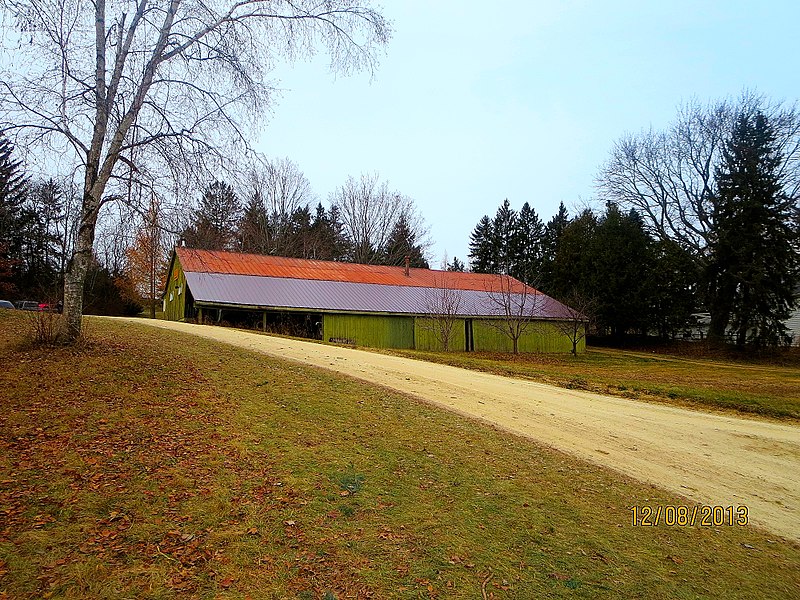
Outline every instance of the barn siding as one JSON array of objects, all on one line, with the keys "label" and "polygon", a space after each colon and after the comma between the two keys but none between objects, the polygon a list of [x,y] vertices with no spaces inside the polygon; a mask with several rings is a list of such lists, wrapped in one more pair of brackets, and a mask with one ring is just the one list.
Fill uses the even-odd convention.
[{"label": "barn siding", "polygon": [[323,340],[328,341],[337,341],[341,343],[350,343],[360,346],[380,348],[389,348],[410,349],[414,348],[414,318],[404,316],[345,314],[323,314]]},{"label": "barn siding", "polygon": [[[415,320],[415,335],[416,349],[426,351],[444,351],[442,343],[437,338],[436,332],[430,328],[434,327],[434,320],[423,317],[417,317]],[[449,351],[465,351],[465,330],[464,319],[455,319],[449,342]]]},{"label": "barn siding", "polygon": [[[530,324],[519,340],[519,352],[570,352],[572,347],[569,338],[559,331],[553,323],[539,321]],[[485,320],[476,320],[473,323],[475,351],[502,352],[512,352],[513,344],[510,338],[499,331]],[[578,351],[585,351],[585,342],[583,339],[578,345]]]}]

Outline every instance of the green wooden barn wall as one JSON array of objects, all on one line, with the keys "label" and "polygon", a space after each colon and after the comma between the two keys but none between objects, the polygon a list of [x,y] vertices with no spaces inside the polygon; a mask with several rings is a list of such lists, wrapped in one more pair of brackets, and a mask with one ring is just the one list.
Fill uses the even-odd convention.
[{"label": "green wooden barn wall", "polygon": [[[571,343],[567,336],[560,332],[553,323],[541,321],[531,323],[519,339],[518,348],[520,352],[570,352],[572,348]],[[474,345],[474,351],[505,352],[511,352],[513,348],[512,340],[486,321],[475,319],[473,323]],[[578,346],[578,351],[583,351],[586,344],[582,341]]]},{"label": "green wooden barn wall", "polygon": [[168,320],[179,321],[185,319],[186,295],[186,279],[178,260],[176,258],[172,263],[171,269],[168,275],[168,279],[165,296],[165,305],[164,318]]},{"label": "green wooden barn wall", "polygon": [[[436,328],[435,320],[418,316],[415,320],[415,333],[416,349],[426,351],[444,351],[443,345],[437,337],[438,332]],[[449,351],[465,351],[465,330],[464,319],[455,319],[449,341]]]},{"label": "green wooden barn wall", "polygon": [[410,349],[414,348],[414,317],[382,315],[336,314],[323,314],[323,340],[328,341],[332,340],[368,347]]}]

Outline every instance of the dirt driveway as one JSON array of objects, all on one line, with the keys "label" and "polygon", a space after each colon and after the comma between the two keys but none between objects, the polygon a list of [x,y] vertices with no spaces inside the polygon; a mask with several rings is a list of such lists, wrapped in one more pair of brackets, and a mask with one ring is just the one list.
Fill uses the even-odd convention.
[{"label": "dirt driveway", "polygon": [[182,331],[340,373],[379,384],[472,417],[480,418],[549,446],[653,484],[706,505],[748,505],[750,521],[793,540],[800,540],[800,427],[713,414],[566,389],[447,366],[369,352],[249,333],[218,327],[138,319],[128,321]]}]

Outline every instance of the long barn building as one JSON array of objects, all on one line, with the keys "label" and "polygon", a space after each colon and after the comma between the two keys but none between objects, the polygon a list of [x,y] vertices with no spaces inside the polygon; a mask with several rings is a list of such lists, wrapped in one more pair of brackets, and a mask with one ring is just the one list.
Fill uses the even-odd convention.
[{"label": "long barn building", "polygon": [[522,324],[523,333],[519,336],[518,347],[520,352],[569,352],[572,347],[570,339],[557,324],[575,320],[575,312],[558,301],[508,276],[322,261],[193,249],[178,247],[173,254],[164,295],[164,311],[166,319],[205,322],[221,322],[335,342],[369,347],[432,350],[443,350],[442,321],[447,318],[452,325],[448,341],[449,349],[472,351],[512,351],[512,338],[502,330]]}]

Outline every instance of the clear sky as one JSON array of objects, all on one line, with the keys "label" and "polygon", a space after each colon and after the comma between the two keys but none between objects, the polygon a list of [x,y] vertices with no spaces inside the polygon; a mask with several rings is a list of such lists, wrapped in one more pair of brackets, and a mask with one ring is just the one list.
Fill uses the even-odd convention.
[{"label": "clear sky", "polygon": [[467,260],[469,234],[482,215],[492,215],[505,197],[517,210],[527,200],[546,223],[562,200],[571,212],[595,199],[594,178],[614,142],[626,132],[665,127],[673,120],[678,104],[695,97],[705,102],[739,94],[746,87],[776,100],[793,102],[800,97],[800,2],[777,0],[548,1],[394,0],[384,3],[383,14],[392,21],[395,33],[372,80],[366,72],[345,77],[331,75],[324,57],[274,71],[283,92],[263,130],[257,149],[272,157],[288,157],[298,163],[322,201],[349,176],[375,171],[395,189],[413,198],[431,229],[433,266],[438,266],[444,253]]}]

